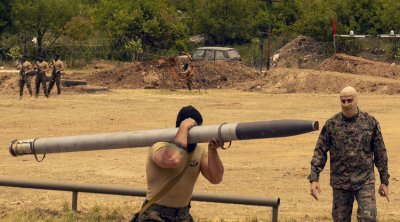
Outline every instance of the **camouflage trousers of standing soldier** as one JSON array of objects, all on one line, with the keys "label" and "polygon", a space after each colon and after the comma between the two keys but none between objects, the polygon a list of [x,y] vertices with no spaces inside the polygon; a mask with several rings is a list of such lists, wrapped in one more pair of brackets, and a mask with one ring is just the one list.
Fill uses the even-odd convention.
[{"label": "camouflage trousers of standing soldier", "polygon": [[46,85],[46,74],[44,72],[40,71],[36,74],[35,84],[35,88],[36,98],[39,94],[40,86],[41,83],[43,88],[44,94],[47,98],[48,97],[48,93]]},{"label": "camouflage trousers of standing soldier", "polygon": [[153,204],[153,205],[143,213],[137,221],[140,222],[195,222],[189,212],[189,207],[181,208],[173,208],[160,205],[156,204]]},{"label": "camouflage trousers of standing soldier", "polygon": [[377,210],[376,205],[375,188],[374,184],[368,184],[355,191],[351,190],[333,189],[333,200],[332,217],[335,222],[350,222],[353,208],[354,198],[358,204],[357,214],[357,218],[359,222],[376,222]]},{"label": "camouflage trousers of standing soldier", "polygon": [[61,73],[60,72],[54,73],[51,75],[51,77],[48,89],[48,94],[49,96],[54,85],[55,84],[56,84],[57,90],[57,94],[60,95],[61,93],[61,82],[60,84],[61,80],[60,81],[61,77]]},{"label": "camouflage trousers of standing soldier", "polygon": [[20,96],[22,97],[24,89],[25,84],[26,85],[28,89],[30,95],[32,96],[32,92],[31,81],[30,77],[24,77],[19,80],[20,90]]}]

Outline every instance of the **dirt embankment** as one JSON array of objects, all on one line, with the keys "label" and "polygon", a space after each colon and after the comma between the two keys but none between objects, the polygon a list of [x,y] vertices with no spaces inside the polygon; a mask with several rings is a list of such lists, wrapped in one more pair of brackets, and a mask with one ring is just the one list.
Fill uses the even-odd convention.
[{"label": "dirt embankment", "polygon": [[344,54],[335,54],[330,58],[324,61],[318,68],[319,70],[328,71],[334,71],[343,73],[347,73],[373,76],[390,78],[395,79],[400,79],[400,66],[398,65],[381,62],[373,61],[358,57],[348,55]]},{"label": "dirt embankment", "polygon": [[252,83],[242,84],[239,88],[246,91],[259,91],[269,93],[338,93],[345,87],[350,85],[356,88],[359,92],[363,93],[386,94],[392,95],[393,94],[400,94],[400,80],[389,79],[381,77],[377,77],[360,75],[354,75],[335,72],[322,71],[305,69],[294,69],[278,68],[276,69],[272,69],[269,75],[265,79],[251,82]]},{"label": "dirt embankment", "polygon": [[298,37],[282,47],[274,53],[272,60],[272,66],[279,68],[304,68],[311,69],[318,66],[320,63],[326,59],[328,54],[325,50],[323,45],[319,42],[309,37],[303,36],[298,36]]},{"label": "dirt embankment", "polygon": [[[372,61],[358,57],[341,54],[336,54],[323,61],[325,53],[321,44],[308,37],[300,36],[276,52],[273,67],[266,76],[260,75],[257,69],[246,66],[239,62],[212,62],[198,61],[188,62],[193,68],[191,75],[192,89],[232,88],[247,91],[259,91],[271,93],[337,93],[345,86],[352,85],[362,92],[385,94],[400,94],[400,66],[388,63]],[[181,76],[183,62],[176,57],[143,62],[127,63],[116,63],[98,62],[85,69],[76,71],[68,71],[63,78],[69,81],[76,80],[86,81],[88,85],[84,86],[65,87],[63,91],[67,93],[91,93],[101,91],[105,89],[135,89],[150,88],[174,90],[187,88],[187,76]],[[0,93],[18,93],[18,74],[12,73],[0,73]]]},{"label": "dirt embankment", "polygon": [[[127,89],[144,88],[179,89],[186,89],[186,77],[179,76],[179,66],[173,62],[171,58],[168,59],[162,59],[154,61],[137,63],[125,64],[106,70],[98,71],[86,76],[85,79],[92,84],[113,88],[123,88]],[[256,70],[237,62],[208,62],[199,61],[192,62],[193,68],[191,79],[194,89],[223,88],[229,88],[239,82],[257,79],[259,77]]]}]

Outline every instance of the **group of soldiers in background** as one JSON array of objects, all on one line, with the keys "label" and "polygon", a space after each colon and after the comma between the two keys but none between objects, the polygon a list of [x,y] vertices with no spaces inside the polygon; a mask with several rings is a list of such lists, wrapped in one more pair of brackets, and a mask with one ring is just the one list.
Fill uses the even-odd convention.
[{"label": "group of soldiers in background", "polygon": [[[30,95],[32,96],[31,78],[36,75],[35,84],[35,93],[36,99],[39,95],[40,85],[43,87],[44,95],[48,98],[55,83],[56,84],[57,90],[57,94],[60,95],[61,93],[61,85],[60,81],[61,75],[65,68],[63,62],[59,59],[59,55],[57,54],[49,65],[46,61],[44,61],[42,57],[38,57],[38,60],[33,67],[25,55],[22,56],[17,66],[20,71],[19,73],[20,77],[19,81],[20,91],[20,95],[19,99],[22,99],[25,84],[27,87]],[[50,70],[51,67],[52,71],[49,81],[49,86],[47,89],[47,77],[46,73]]]}]

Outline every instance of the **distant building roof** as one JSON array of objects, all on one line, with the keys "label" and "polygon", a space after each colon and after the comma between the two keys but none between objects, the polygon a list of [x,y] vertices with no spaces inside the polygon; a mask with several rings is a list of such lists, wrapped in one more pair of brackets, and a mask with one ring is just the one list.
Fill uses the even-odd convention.
[{"label": "distant building roof", "polygon": [[226,51],[234,49],[235,48],[225,47],[218,47],[214,46],[216,47],[200,47],[196,49],[207,50],[221,50]]},{"label": "distant building roof", "polygon": [[205,41],[205,37],[202,35],[196,35],[189,37],[189,41],[193,43],[201,43]]}]

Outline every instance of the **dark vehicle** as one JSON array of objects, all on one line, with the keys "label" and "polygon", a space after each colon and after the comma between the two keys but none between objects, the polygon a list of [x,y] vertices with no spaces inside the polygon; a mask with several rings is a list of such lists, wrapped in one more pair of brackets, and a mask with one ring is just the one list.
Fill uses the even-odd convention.
[{"label": "dark vehicle", "polygon": [[222,47],[200,47],[198,48],[197,48],[192,57],[193,60],[215,61],[224,61],[222,60],[229,61],[240,61],[241,57],[238,52],[234,48]]}]

